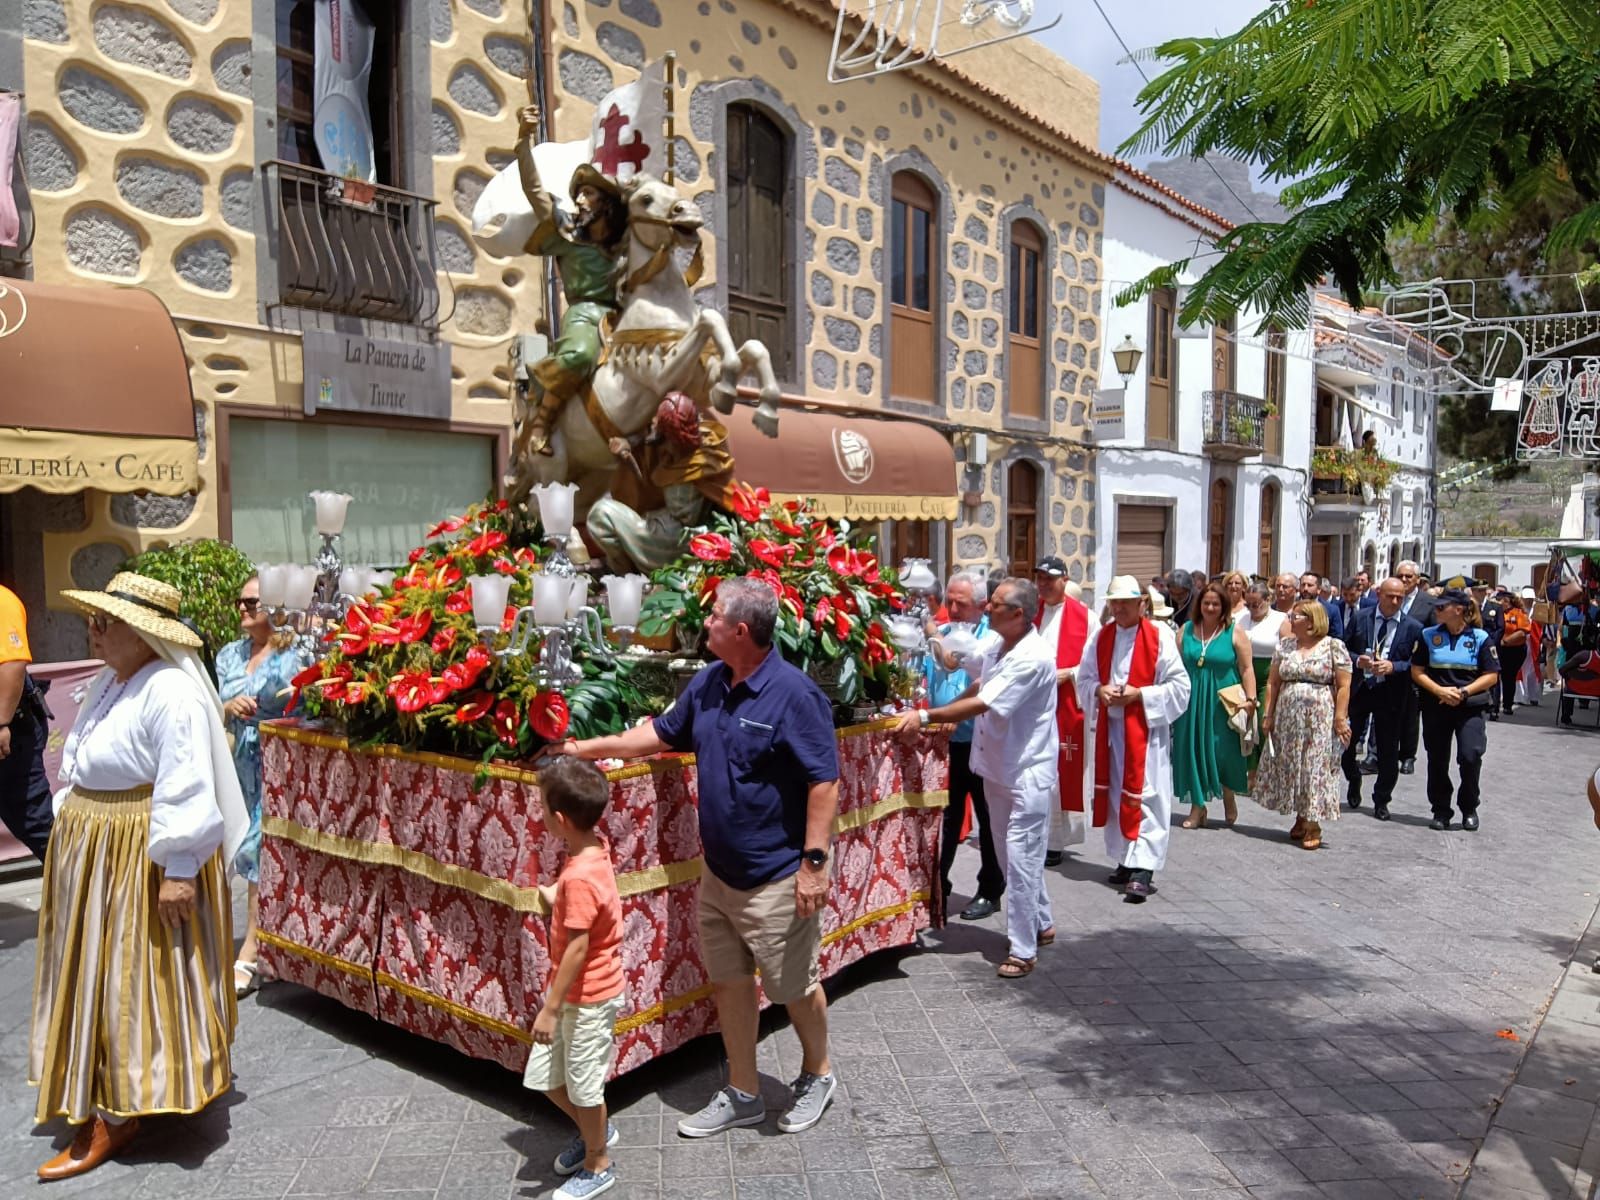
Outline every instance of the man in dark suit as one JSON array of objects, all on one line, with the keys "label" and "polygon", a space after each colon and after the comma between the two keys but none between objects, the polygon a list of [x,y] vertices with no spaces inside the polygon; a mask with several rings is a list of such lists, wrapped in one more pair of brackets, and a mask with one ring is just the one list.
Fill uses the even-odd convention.
[{"label": "man in dark suit", "polygon": [[1362,607],[1362,589],[1357,575],[1343,579],[1339,597],[1332,602],[1337,610],[1344,630],[1349,631]]},{"label": "man in dark suit", "polygon": [[[1470,585],[1472,598],[1477,606],[1482,627],[1489,636],[1498,653],[1504,629],[1504,608],[1496,596],[1491,596],[1489,584],[1483,579],[1472,579]],[[1489,721],[1498,721],[1501,707],[1501,687],[1497,684],[1490,692],[1490,702],[1487,717]]]},{"label": "man in dark suit", "polygon": [[[1421,574],[1419,564],[1406,559],[1397,565],[1396,574],[1406,592],[1400,608],[1400,613],[1413,619],[1424,629],[1436,623],[1434,612],[1435,601],[1425,585],[1425,577]],[[1414,773],[1416,756],[1420,741],[1420,700],[1414,685],[1408,690],[1401,728],[1400,751],[1400,773],[1408,775]]]},{"label": "man in dark suit", "polygon": [[[1391,578],[1379,586],[1377,608],[1361,610],[1344,638],[1355,668],[1349,707],[1352,728],[1358,728],[1371,717],[1370,741],[1378,766],[1373,795],[1375,816],[1380,820],[1389,820],[1388,808],[1400,769],[1400,744],[1407,697],[1416,695],[1410,672],[1411,651],[1423,632],[1419,623],[1400,612],[1406,589],[1399,579]],[[1353,739],[1342,755],[1341,764],[1348,785],[1347,800],[1352,809],[1361,805],[1361,774]]]},{"label": "man in dark suit", "polygon": [[1321,578],[1316,572],[1306,572],[1299,577],[1299,591],[1301,600],[1315,600],[1322,604],[1327,613],[1329,625],[1329,635],[1335,638],[1342,639],[1344,635],[1344,625],[1339,604],[1337,600],[1321,600],[1319,596]]},{"label": "man in dark suit", "polygon": [[1367,570],[1363,568],[1357,571],[1355,577],[1359,595],[1359,608],[1375,608],[1377,604],[1377,588],[1372,585],[1370,576]]}]

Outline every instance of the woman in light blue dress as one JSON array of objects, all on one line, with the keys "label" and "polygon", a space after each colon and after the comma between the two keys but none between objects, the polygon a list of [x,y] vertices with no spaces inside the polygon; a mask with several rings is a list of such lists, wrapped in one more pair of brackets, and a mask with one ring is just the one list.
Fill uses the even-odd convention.
[{"label": "woman in light blue dress", "polygon": [[308,656],[292,647],[292,637],[275,633],[267,612],[259,606],[259,581],[253,577],[244,584],[237,601],[243,637],[225,646],[217,655],[218,692],[223,701],[228,732],[232,735],[234,764],[250,816],[250,829],[235,859],[235,870],[248,881],[247,928],[234,969],[236,991],[241,997],[253,990],[256,980],[259,859],[261,839],[261,768],[259,722],[284,716],[289,701],[292,677],[310,662]]}]

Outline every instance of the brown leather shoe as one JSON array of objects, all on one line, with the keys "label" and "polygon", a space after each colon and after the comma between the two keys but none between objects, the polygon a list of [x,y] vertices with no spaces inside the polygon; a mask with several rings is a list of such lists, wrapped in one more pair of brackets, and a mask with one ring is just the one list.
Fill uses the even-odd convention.
[{"label": "brown leather shoe", "polygon": [[79,1128],[71,1144],[64,1150],[39,1168],[37,1174],[42,1181],[56,1181],[87,1173],[116,1155],[136,1136],[139,1126],[138,1118],[133,1118],[116,1125],[109,1124],[97,1115]]}]

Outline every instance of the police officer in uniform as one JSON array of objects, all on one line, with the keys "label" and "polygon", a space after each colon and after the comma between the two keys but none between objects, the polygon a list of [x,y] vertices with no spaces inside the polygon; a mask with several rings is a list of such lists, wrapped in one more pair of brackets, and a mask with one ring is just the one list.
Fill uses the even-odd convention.
[{"label": "police officer in uniform", "polygon": [[[1427,754],[1427,792],[1433,814],[1430,828],[1439,832],[1450,829],[1453,798],[1462,815],[1462,829],[1478,830],[1479,778],[1487,740],[1484,717],[1489,704],[1489,692],[1499,681],[1499,654],[1487,631],[1467,623],[1472,599],[1466,592],[1451,588],[1438,597],[1434,610],[1438,623],[1424,630],[1412,655],[1411,673],[1421,695],[1422,740]],[[1460,771],[1460,789],[1454,789],[1449,771],[1452,744]]]}]

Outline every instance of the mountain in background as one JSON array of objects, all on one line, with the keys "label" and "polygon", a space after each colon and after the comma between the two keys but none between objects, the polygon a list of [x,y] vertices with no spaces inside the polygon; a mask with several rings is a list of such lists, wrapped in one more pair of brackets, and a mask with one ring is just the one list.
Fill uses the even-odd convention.
[{"label": "mountain in background", "polygon": [[1220,155],[1208,155],[1204,159],[1191,157],[1155,161],[1141,168],[1147,173],[1199,204],[1238,224],[1254,221],[1283,221],[1287,216],[1275,194],[1255,190],[1248,164]]}]

